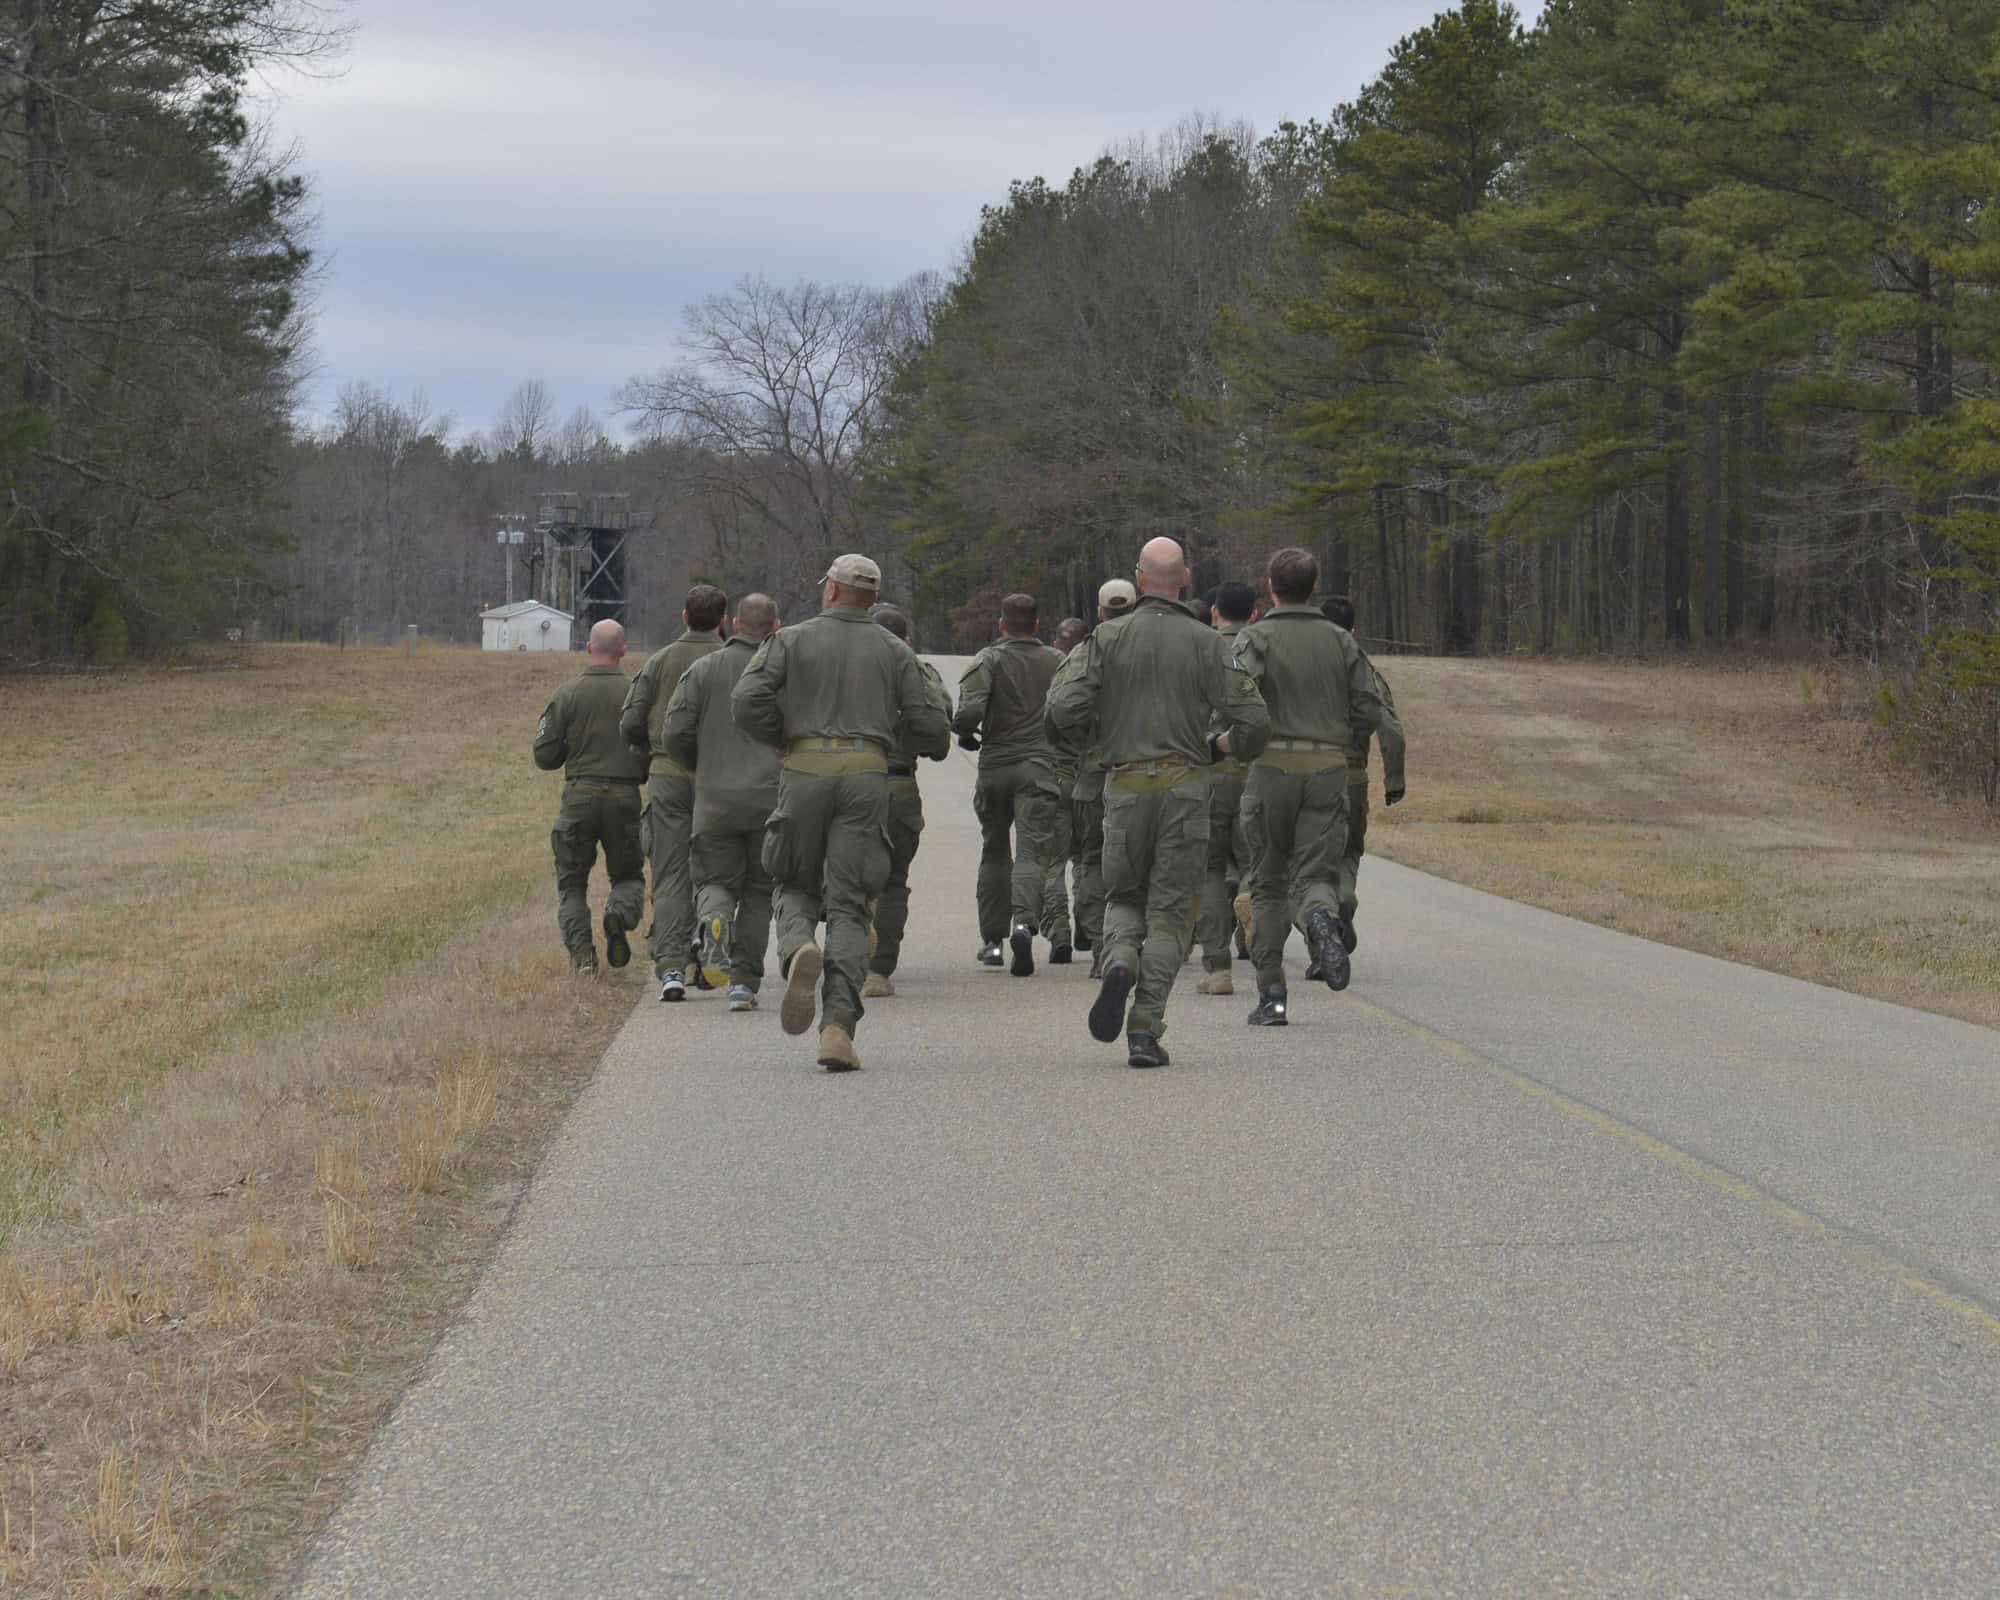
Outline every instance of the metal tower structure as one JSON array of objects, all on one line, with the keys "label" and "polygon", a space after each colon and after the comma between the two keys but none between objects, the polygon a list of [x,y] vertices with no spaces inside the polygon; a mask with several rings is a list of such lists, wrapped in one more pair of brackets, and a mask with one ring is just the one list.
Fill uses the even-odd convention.
[{"label": "metal tower structure", "polygon": [[634,513],[627,493],[543,492],[536,529],[548,558],[544,569],[548,602],[571,613],[576,641],[580,641],[596,621],[608,619],[624,623],[627,615],[626,550],[633,535],[651,530],[652,520]]}]

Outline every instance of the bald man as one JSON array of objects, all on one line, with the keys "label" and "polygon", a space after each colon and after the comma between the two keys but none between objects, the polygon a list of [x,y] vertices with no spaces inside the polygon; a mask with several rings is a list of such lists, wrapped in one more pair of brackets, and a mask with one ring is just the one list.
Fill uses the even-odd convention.
[{"label": "bald man", "polygon": [[564,769],[565,784],[551,840],[557,876],[559,930],[576,971],[595,971],[597,964],[586,887],[601,846],[612,887],[603,918],[608,963],[616,969],[631,959],[627,933],[640,924],[646,902],[639,825],[645,758],[621,733],[620,718],[628,687],[621,664],[627,645],[621,624],[601,619],[589,631],[585,671],[559,689],[542,714],[533,744],[533,759],[541,770]]},{"label": "bald man", "polygon": [[1249,760],[1262,749],[1270,719],[1255,685],[1236,665],[1228,643],[1177,600],[1188,579],[1181,547],[1162,537],[1145,545],[1134,577],[1139,597],[1129,613],[1103,624],[1092,637],[1084,665],[1050,686],[1045,716],[1051,738],[1080,755],[1093,748],[1107,769],[1104,824],[1105,917],[1101,988],[1088,1016],[1091,1036],[1109,1043],[1125,1032],[1130,1067],[1164,1067],[1165,1007],[1188,950],[1208,851],[1210,767],[1223,756]]}]

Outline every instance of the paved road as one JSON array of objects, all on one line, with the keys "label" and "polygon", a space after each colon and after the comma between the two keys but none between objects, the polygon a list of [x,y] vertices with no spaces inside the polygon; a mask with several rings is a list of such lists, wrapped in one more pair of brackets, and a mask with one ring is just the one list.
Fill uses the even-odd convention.
[{"label": "paved road", "polygon": [[1018,979],[975,968],[968,765],[925,769],[928,817],[909,966],[861,1026],[862,1074],[827,1078],[773,1014],[729,1016],[715,1000],[639,1007],[562,1135],[487,1280],[385,1432],[303,1578],[300,1596],[979,1595],[1966,1595],[2000,1594],[2000,1035],[1636,941],[1371,861],[1355,986],[1341,998],[1295,981],[1289,1031],[1244,1028],[1248,1000],[1175,995],[1166,1072],[1136,1073],[1086,1035],[1083,967]]}]

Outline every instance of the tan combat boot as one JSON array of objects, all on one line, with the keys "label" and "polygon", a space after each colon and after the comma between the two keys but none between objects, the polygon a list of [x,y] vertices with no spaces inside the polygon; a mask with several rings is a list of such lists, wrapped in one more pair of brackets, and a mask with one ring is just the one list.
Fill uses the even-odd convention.
[{"label": "tan combat boot", "polygon": [[818,1063],[830,1072],[854,1071],[859,1069],[860,1063],[849,1032],[837,1026],[829,1025],[821,1029],[818,1046]]},{"label": "tan combat boot", "polygon": [[861,994],[865,998],[883,998],[895,995],[896,991],[892,981],[886,976],[872,972],[867,975]]},{"label": "tan combat boot", "polygon": [[1198,984],[1198,993],[1205,995],[1232,995],[1234,991],[1231,975],[1227,970],[1206,973]]},{"label": "tan combat boot", "polygon": [[823,966],[823,955],[818,945],[808,942],[796,951],[787,968],[787,983],[780,1010],[781,1028],[789,1035],[802,1034],[810,1028],[817,1011],[818,988]]},{"label": "tan combat boot", "polygon": [[1246,948],[1250,945],[1252,930],[1252,905],[1250,893],[1244,892],[1235,896],[1231,907],[1243,942]]}]

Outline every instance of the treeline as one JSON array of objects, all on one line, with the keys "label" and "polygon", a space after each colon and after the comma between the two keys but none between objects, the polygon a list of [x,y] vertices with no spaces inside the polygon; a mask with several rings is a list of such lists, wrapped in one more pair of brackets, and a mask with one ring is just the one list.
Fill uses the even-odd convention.
[{"label": "treeline", "polygon": [[986,212],[971,250],[890,392],[875,504],[910,554],[927,617],[983,615],[994,590],[1023,584],[1068,611],[1149,532],[1181,534],[1202,580],[1249,572],[1276,539],[1309,544],[1379,638],[1422,649],[1547,651],[1800,640],[1901,665],[1911,710],[1971,749],[1990,797],[2000,780],[2000,415],[1994,383],[2000,266],[2000,8],[1975,0],[1554,0],[1532,30],[1508,6],[1472,0],[1401,42],[1382,74],[1327,122],[1285,127],[1260,143],[1215,127],[1103,159],[1059,188],[1027,182]]},{"label": "treeline", "polygon": [[751,280],[689,309],[678,359],[611,397],[625,443],[585,413],[560,424],[531,383],[487,433],[468,438],[417,401],[350,386],[327,427],[292,433],[304,192],[240,114],[239,87],[260,62],[329,44],[271,0],[105,7],[74,0],[4,0],[4,281],[17,311],[0,354],[21,404],[0,412],[0,609],[7,653],[114,653],[249,618],[299,637],[417,624],[459,638],[503,588],[492,528],[546,489],[625,492],[658,523],[634,564],[636,631],[658,632],[688,578],[771,589],[796,613],[828,555],[858,545],[881,555],[931,646],[981,639],[999,592],[1031,588],[1051,614],[1078,613],[1148,534],[1179,535],[1202,585],[1253,573],[1274,542],[1310,545],[1383,648],[1550,652],[1809,645],[1881,664],[1885,709],[2000,797],[2000,297],[2000,9],[1986,0],[1554,0],[1531,29],[1495,0],[1471,0],[1406,38],[1354,102],[1266,137],[1201,122],[1103,157],[1059,185],[1022,181],[986,211],[958,268],[886,290]]}]

